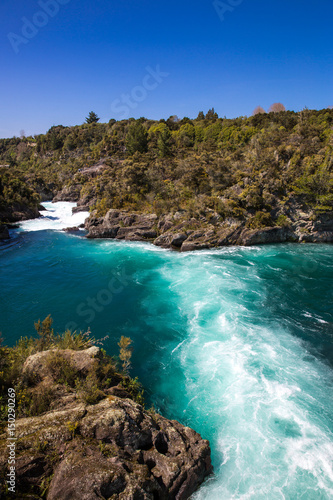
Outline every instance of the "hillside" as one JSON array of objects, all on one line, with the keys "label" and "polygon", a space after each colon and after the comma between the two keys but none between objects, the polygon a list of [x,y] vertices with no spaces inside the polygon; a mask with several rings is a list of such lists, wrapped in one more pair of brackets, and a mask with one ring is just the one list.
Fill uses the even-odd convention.
[{"label": "hillside", "polygon": [[[89,208],[95,221],[88,228],[105,225],[103,218],[110,209],[121,211],[121,220],[128,215],[151,214],[156,216],[155,224],[142,239],[154,240],[171,230],[172,236],[201,230],[201,246],[222,244],[242,242],[239,237],[230,239],[230,234],[242,230],[256,231],[268,228],[282,228],[285,236],[278,235],[277,240],[311,241],[311,233],[328,233],[319,235],[318,241],[330,241],[333,204],[333,109],[315,111],[306,109],[298,113],[288,111],[229,119],[220,119],[212,109],[205,115],[200,112],[197,119],[171,117],[167,120],[154,121],[143,118],[119,121],[111,120],[108,124],[94,123],[72,127],[54,126],[44,135],[0,140],[0,164],[8,166],[0,168],[0,219],[3,223],[20,219],[17,203],[36,211],[39,201],[50,199],[78,201],[80,208]],[[100,237],[104,231],[92,230],[89,236]],[[164,238],[163,246],[172,246],[168,238]],[[215,239],[210,237],[211,231],[218,235]],[[224,236],[226,229],[231,230]]]}]

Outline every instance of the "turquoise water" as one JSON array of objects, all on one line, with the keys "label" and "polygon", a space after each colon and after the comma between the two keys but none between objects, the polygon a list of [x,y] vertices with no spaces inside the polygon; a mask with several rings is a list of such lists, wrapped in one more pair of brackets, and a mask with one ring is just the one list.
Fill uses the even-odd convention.
[{"label": "turquoise water", "polygon": [[[33,322],[51,313],[58,331],[67,327],[92,330],[97,339],[109,335],[104,344],[107,350],[115,353],[120,335],[130,336],[134,342],[132,375],[138,375],[145,386],[149,401],[166,416],[193,427],[211,442],[215,476],[206,482],[194,496],[195,500],[262,499],[333,499],[333,406],[332,397],[333,375],[333,321],[332,317],[333,245],[276,245],[246,248],[232,248],[183,254],[162,250],[148,244],[90,240],[56,231],[44,230],[48,226],[45,220],[25,224],[24,231],[16,232],[12,241],[0,246],[0,329],[10,345],[20,336],[33,334]],[[57,229],[55,212],[51,227]]]}]

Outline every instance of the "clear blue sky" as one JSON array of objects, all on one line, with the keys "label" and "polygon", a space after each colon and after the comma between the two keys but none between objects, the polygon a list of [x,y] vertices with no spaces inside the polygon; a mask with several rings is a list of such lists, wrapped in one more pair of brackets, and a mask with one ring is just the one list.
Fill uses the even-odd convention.
[{"label": "clear blue sky", "polygon": [[[158,119],[172,115],[196,117],[200,110],[206,111],[213,106],[220,116],[233,117],[250,114],[259,103],[266,109],[274,102],[283,102],[288,109],[299,110],[305,108],[318,109],[333,105],[332,32],[333,0],[313,1],[295,0],[225,0],[225,4],[235,6],[219,16],[211,0],[170,0],[166,2],[146,0],[51,0],[46,9],[53,9],[52,14],[37,15],[42,9],[39,2],[47,4],[47,0],[2,0],[0,7],[0,52],[1,56],[0,103],[0,137],[10,137],[25,129],[26,135],[46,132],[53,124],[73,125],[82,123],[90,110],[94,110],[104,122],[112,118],[121,119],[127,108],[128,116]],[[163,75],[155,81],[149,76],[148,67],[155,70],[158,64]],[[129,104],[124,104],[124,95],[134,93]],[[34,25],[28,29],[26,19]]]}]

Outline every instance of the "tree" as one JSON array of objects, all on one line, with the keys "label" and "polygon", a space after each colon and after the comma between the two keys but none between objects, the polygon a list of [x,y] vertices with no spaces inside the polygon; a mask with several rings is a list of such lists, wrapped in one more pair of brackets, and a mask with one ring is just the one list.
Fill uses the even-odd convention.
[{"label": "tree", "polygon": [[91,110],[89,114],[86,118],[86,123],[89,124],[93,123],[97,123],[100,119],[96,113],[92,111]]},{"label": "tree", "polygon": [[123,372],[127,375],[131,367],[131,360],[133,349],[131,346],[132,342],[132,340],[128,337],[121,336],[121,338],[119,342],[118,343],[119,349],[120,347],[119,357],[122,362]]},{"label": "tree", "polygon": [[280,112],[286,111],[286,110],[285,106],[281,103],[275,103],[271,105],[269,109],[269,112],[279,113]]},{"label": "tree", "polygon": [[210,109],[209,109],[205,117],[207,119],[218,119],[218,115],[215,111],[214,107]]},{"label": "tree", "polygon": [[125,143],[128,152],[132,155],[136,152],[142,153],[147,152],[148,144],[147,136],[147,132],[143,125],[139,122],[134,122],[129,125]]},{"label": "tree", "polygon": [[252,116],[254,116],[258,114],[265,114],[266,112],[261,106],[257,106],[254,110],[252,114]]},{"label": "tree", "polygon": [[157,142],[158,149],[160,158],[161,157],[165,157],[169,155],[170,154],[171,140],[171,135],[170,131],[167,126],[165,126],[159,135]]},{"label": "tree", "polygon": [[204,115],[203,111],[201,111],[198,113],[197,120],[203,120],[205,119],[205,115]]}]

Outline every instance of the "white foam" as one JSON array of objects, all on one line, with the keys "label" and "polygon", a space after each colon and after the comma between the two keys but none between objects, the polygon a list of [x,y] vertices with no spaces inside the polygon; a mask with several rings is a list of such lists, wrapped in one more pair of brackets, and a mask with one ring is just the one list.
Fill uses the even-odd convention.
[{"label": "white foam", "polygon": [[42,206],[46,209],[40,212],[42,217],[36,219],[28,220],[20,223],[20,231],[31,231],[54,230],[60,231],[68,227],[76,227],[83,223],[90,213],[86,211],[73,214],[71,209],[77,206],[77,203],[67,202],[58,202],[54,203],[50,202],[45,202]]},{"label": "white foam", "polygon": [[[186,391],[191,398],[184,412],[186,417],[202,413],[203,407],[215,431],[218,457],[215,461],[215,478],[209,481],[192,497],[197,500],[246,499],[256,500],[297,498],[300,487],[309,494],[308,498],[330,498],[333,486],[332,474],[333,436],[326,426],[322,405],[327,401],[325,380],[329,378],[329,369],[318,360],[310,363],[304,360],[305,350],[302,341],[289,333],[287,320],[283,325],[258,321],[256,309],[251,306],[252,297],[258,297],[259,307],[268,300],[255,267],[228,260],[212,261],[213,252],[179,255],[179,271],[172,287],[173,293],[178,294],[178,302],[188,322],[188,337],[175,348],[172,355],[179,358],[186,380]],[[167,276],[171,271],[166,267],[162,272]],[[225,253],[224,249],[214,255]]]}]

